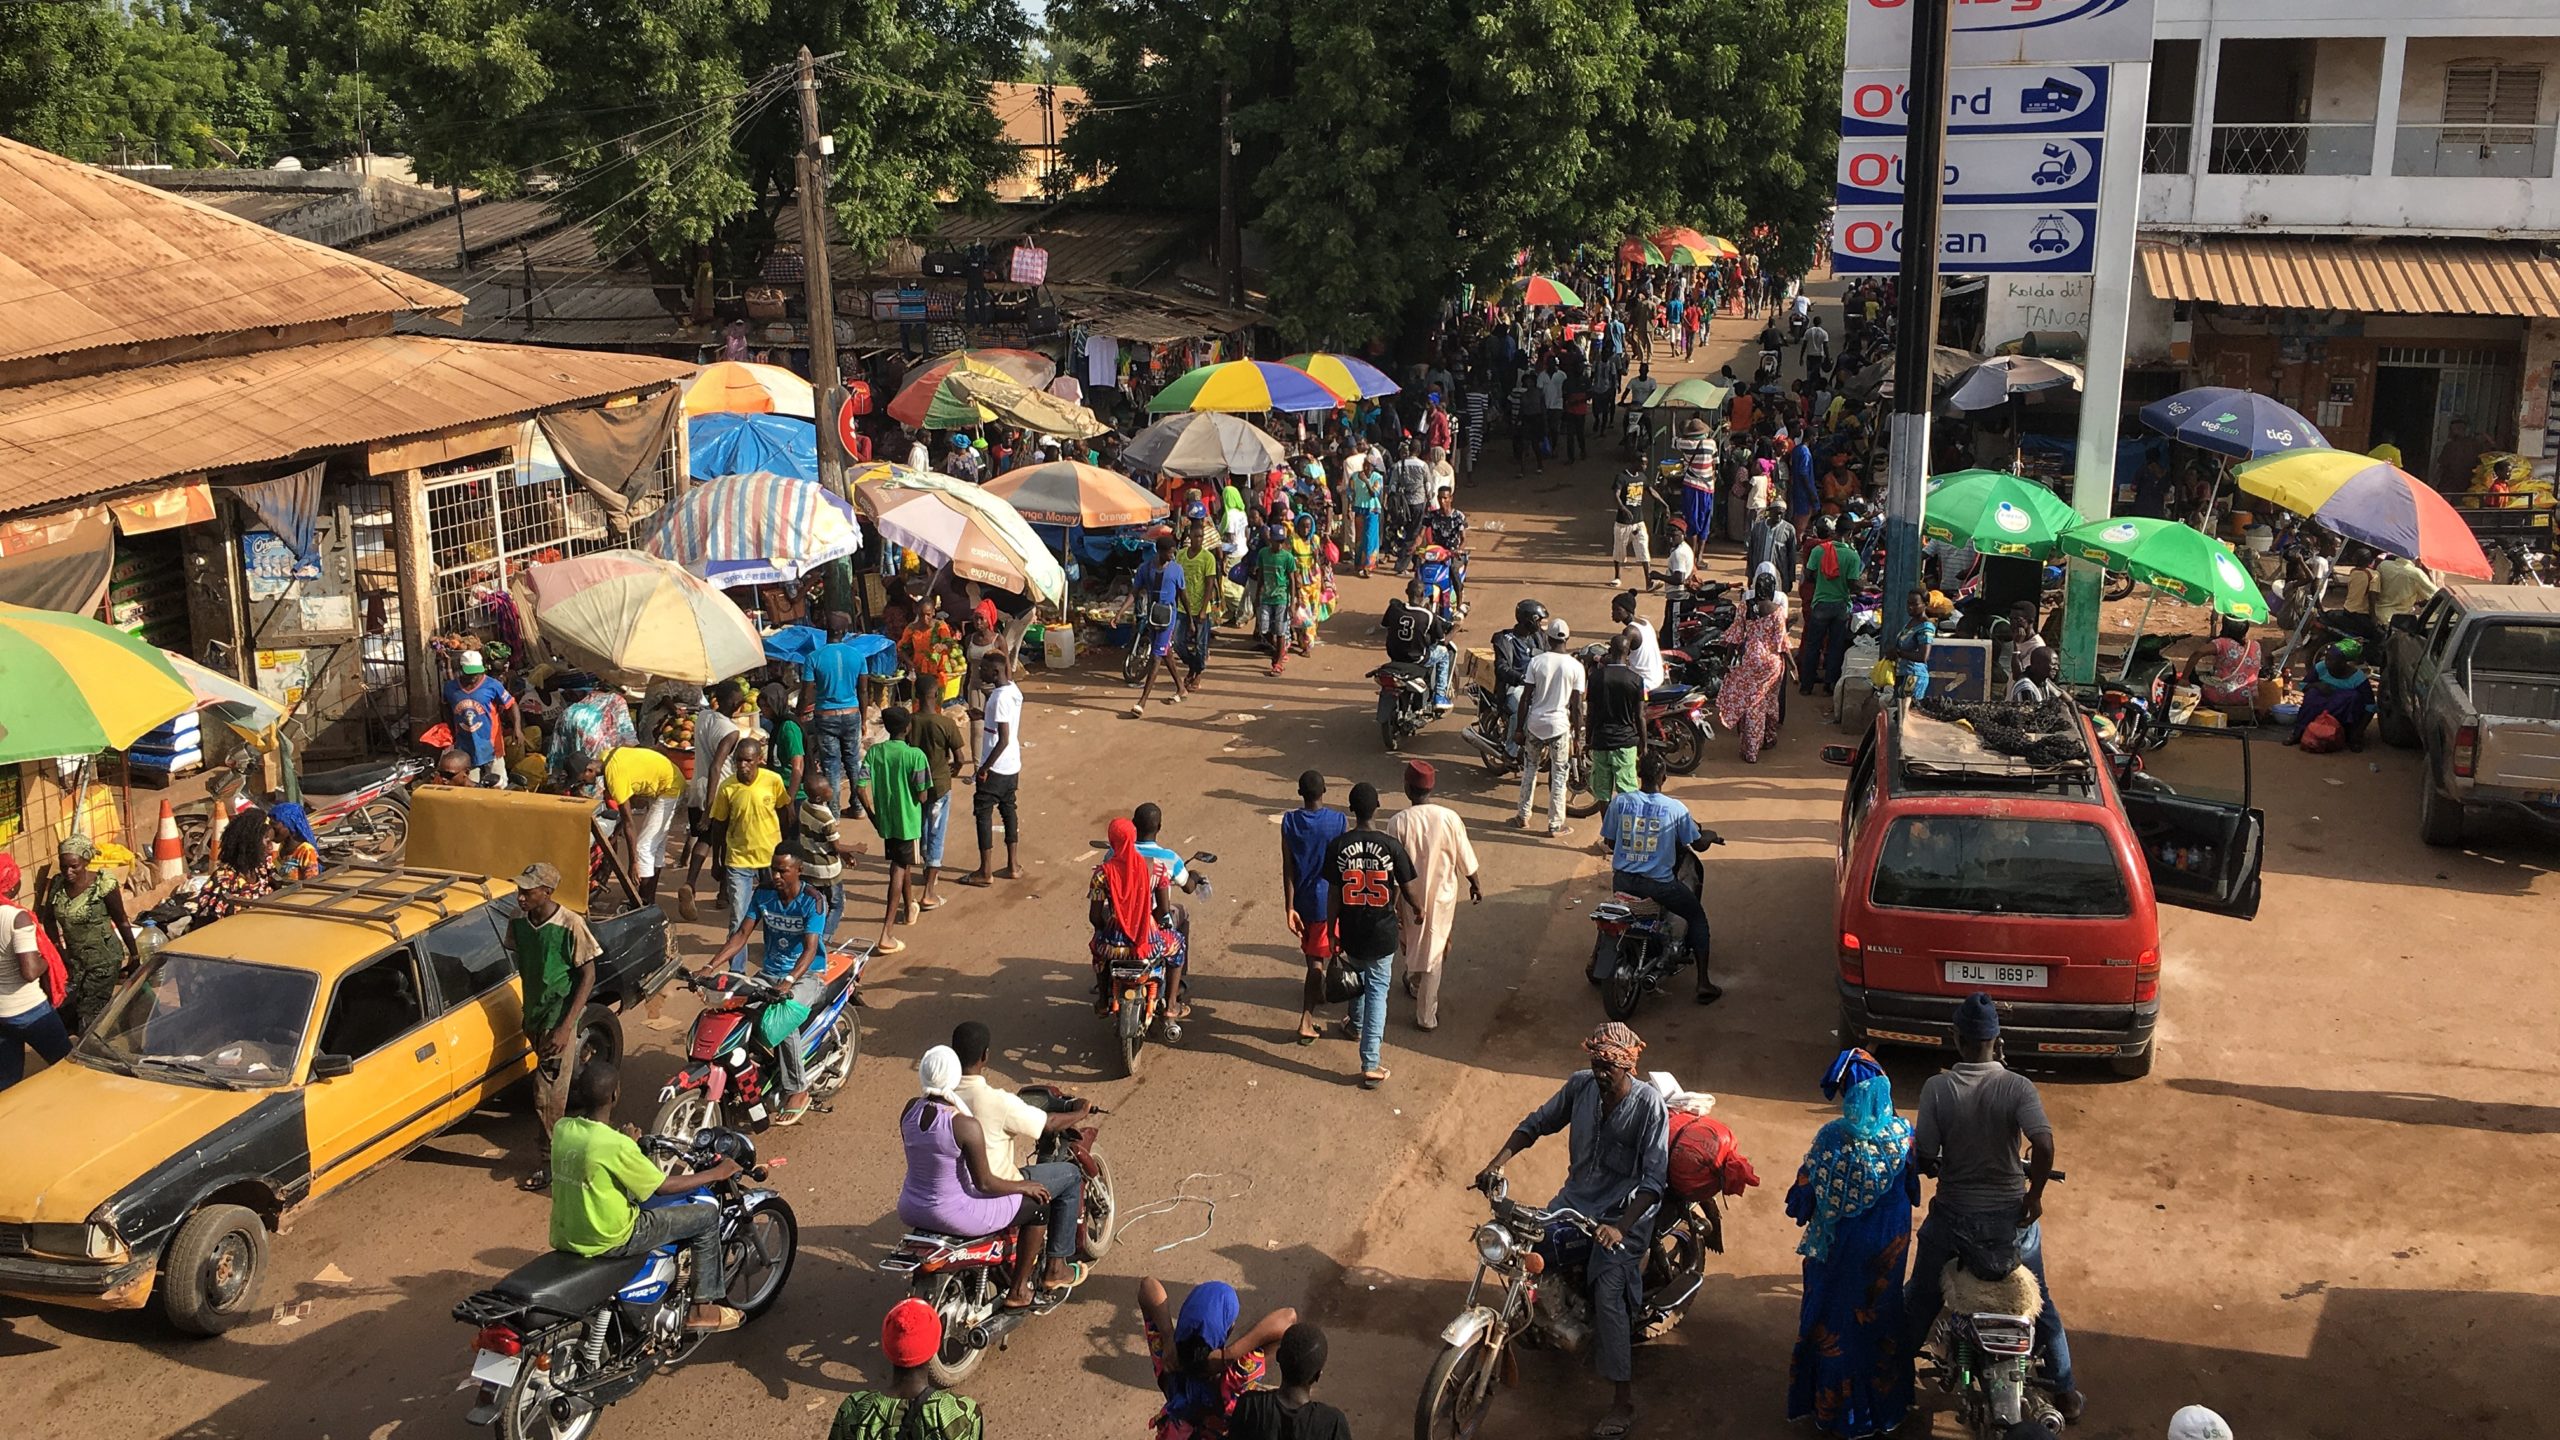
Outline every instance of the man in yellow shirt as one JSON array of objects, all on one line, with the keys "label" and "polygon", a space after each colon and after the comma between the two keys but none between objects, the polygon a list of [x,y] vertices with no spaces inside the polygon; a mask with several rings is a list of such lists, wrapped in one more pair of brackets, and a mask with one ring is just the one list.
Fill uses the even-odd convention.
[{"label": "man in yellow shirt", "polygon": [[2396,616],[2418,610],[2437,593],[2440,586],[2429,572],[2404,556],[2384,555],[2375,564],[2372,598],[2372,614],[2377,627],[2387,630]]},{"label": "man in yellow shirt", "polygon": [[2396,443],[2396,435],[2390,431],[2383,431],[2378,433],[2378,443],[2368,453],[2369,457],[2382,460],[2396,467],[2405,468],[2404,454]]},{"label": "man in yellow shirt", "polygon": [[668,830],[685,788],[685,780],[672,760],[661,752],[641,745],[624,745],[608,751],[601,769],[605,793],[623,812],[621,833],[628,840],[631,871],[643,903],[655,903],[657,878]]},{"label": "man in yellow shirt", "polygon": [[710,811],[710,819],[727,825],[723,843],[721,885],[733,932],[745,924],[760,873],[770,865],[792,806],[786,783],[778,774],[763,767],[765,744],[760,739],[748,738],[736,744],[735,776],[720,785]]}]

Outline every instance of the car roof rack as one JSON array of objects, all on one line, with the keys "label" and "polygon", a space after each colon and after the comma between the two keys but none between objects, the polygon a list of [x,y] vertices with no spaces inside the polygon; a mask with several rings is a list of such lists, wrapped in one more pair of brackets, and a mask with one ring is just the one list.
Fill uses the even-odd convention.
[{"label": "car roof rack", "polygon": [[1899,717],[1899,768],[1904,778],[1922,783],[2023,785],[2034,788],[2083,788],[2094,780],[2095,762],[2078,730],[2037,732],[2038,737],[2069,738],[2069,754],[2038,759],[1994,749],[1973,729],[1905,706]]},{"label": "car roof rack", "polygon": [[483,901],[496,899],[489,877],[459,872],[351,862],[264,896],[242,902],[240,909],[309,917],[379,927],[395,939],[403,938],[398,924],[404,911],[413,906],[432,906],[440,919],[452,913],[445,896],[457,886],[471,886]]}]

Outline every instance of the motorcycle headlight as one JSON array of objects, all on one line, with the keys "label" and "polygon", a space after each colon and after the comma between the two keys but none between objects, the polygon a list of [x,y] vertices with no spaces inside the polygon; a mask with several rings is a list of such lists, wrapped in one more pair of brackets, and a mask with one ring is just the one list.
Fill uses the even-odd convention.
[{"label": "motorcycle headlight", "polygon": [[1485,1224],[1474,1232],[1474,1244],[1480,1260],[1487,1268],[1508,1269],[1515,1258],[1515,1249],[1508,1233],[1499,1225]]},{"label": "motorcycle headlight", "polygon": [[45,1255],[82,1258],[95,1261],[115,1261],[126,1258],[126,1248],[114,1228],[102,1223],[91,1222],[79,1224],[38,1224],[30,1227],[29,1242],[32,1250]]}]

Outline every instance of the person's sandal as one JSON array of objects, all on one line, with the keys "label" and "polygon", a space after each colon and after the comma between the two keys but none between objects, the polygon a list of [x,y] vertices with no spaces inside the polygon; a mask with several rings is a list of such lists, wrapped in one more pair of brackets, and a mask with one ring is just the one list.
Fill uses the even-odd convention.
[{"label": "person's sandal", "polygon": [[726,1305],[714,1306],[715,1316],[710,1322],[699,1321],[689,1314],[684,1326],[686,1333],[719,1333],[737,1329],[744,1323],[744,1314],[736,1308]]},{"label": "person's sandal", "polygon": [[1364,1090],[1377,1090],[1391,1077],[1392,1073],[1390,1069],[1383,1067],[1375,1072],[1365,1072],[1361,1075],[1359,1083]]},{"label": "person's sandal", "polygon": [[551,1186],[551,1178],[547,1169],[543,1169],[521,1178],[517,1183],[518,1189],[530,1193],[547,1193]]}]

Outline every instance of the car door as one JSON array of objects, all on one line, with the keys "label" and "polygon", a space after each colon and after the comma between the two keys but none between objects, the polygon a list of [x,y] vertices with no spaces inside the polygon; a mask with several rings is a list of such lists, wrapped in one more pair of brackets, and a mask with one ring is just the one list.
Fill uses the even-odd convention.
[{"label": "car door", "polygon": [[2439,593],[2419,613],[2417,638],[2409,673],[2408,714],[2418,732],[2421,746],[2432,755],[2441,755],[2449,745],[2459,709],[2441,679],[2465,615],[2449,593]]},{"label": "car door", "polygon": [[450,1089],[444,1043],[428,1013],[428,997],[414,951],[405,945],[379,955],[348,971],[331,989],[303,1096],[316,1195],[345,1183],[439,1128]]},{"label": "car door", "polygon": [[532,1050],[523,1032],[521,994],[513,959],[505,947],[500,906],[487,904],[439,923],[418,940],[440,1009],[434,1023],[448,1066],[445,1124],[459,1119],[532,1068]]},{"label": "car door", "polygon": [[2116,787],[2158,902],[2246,919],[2253,918],[2260,904],[2265,824],[2263,813],[2251,805],[2250,740],[2234,731],[2177,725],[2173,743],[2142,757],[2143,770],[2129,775]]}]

